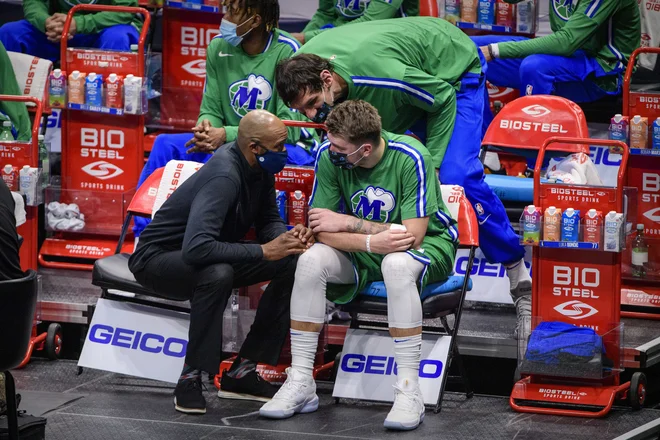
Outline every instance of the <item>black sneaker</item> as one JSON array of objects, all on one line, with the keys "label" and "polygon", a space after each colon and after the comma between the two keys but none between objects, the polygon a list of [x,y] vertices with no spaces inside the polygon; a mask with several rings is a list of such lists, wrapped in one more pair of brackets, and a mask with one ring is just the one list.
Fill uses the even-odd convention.
[{"label": "black sneaker", "polygon": [[180,412],[188,414],[206,414],[206,402],[202,392],[201,377],[197,376],[196,378],[188,379],[178,382],[174,391],[175,398],[174,396],[175,409]]},{"label": "black sneaker", "polygon": [[280,387],[273,385],[262,378],[255,369],[239,379],[229,376],[226,371],[222,374],[220,389],[218,393],[219,398],[243,400],[250,400],[264,402],[270,401]]}]

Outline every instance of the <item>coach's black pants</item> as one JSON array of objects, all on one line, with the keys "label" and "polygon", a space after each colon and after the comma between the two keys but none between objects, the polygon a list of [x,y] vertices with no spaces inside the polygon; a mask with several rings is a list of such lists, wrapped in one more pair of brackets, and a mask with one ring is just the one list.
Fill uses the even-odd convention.
[{"label": "coach's black pants", "polygon": [[167,251],[150,258],[142,271],[135,273],[136,280],[144,286],[166,297],[177,300],[190,300],[191,306],[189,337],[185,361],[187,365],[213,374],[218,372],[222,351],[223,314],[233,289],[271,280],[260,301],[254,322],[240,351],[240,356],[259,363],[276,365],[290,327],[290,300],[294,279],[296,258],[290,257],[274,262],[265,261],[236,264],[216,264],[200,267],[188,265],[182,262],[181,251]]}]

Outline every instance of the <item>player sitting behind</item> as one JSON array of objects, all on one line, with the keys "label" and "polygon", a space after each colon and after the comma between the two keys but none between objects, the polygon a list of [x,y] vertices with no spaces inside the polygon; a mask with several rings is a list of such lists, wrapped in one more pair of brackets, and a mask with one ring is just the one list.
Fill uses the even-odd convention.
[{"label": "player sitting behind", "polygon": [[[272,400],[259,409],[262,416],[279,419],[314,411],[319,407],[312,371],[319,333],[324,322],[325,297],[339,304],[349,303],[369,282],[383,280],[387,290],[389,329],[394,341],[394,354],[398,369],[393,406],[385,421],[385,427],[400,430],[415,429],[424,418],[424,404],[418,381],[421,351],[422,307],[419,292],[424,285],[446,279],[452,270],[458,235],[456,227],[443,203],[431,156],[425,147],[413,138],[382,131],[381,120],[375,107],[363,101],[347,101],[334,108],[327,120],[329,145],[321,148],[317,158],[316,179],[310,201],[309,221],[318,242],[299,258],[291,300],[291,341],[292,365],[287,371],[287,380]],[[346,202],[349,215],[337,214],[342,199]]]}]

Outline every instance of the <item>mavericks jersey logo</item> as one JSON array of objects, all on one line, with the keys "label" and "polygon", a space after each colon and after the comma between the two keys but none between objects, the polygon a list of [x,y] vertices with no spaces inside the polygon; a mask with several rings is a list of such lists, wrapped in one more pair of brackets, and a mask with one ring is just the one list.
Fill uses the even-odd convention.
[{"label": "mavericks jersey logo", "polygon": [[567,21],[573,13],[575,9],[574,3],[578,2],[574,0],[553,0],[553,6],[555,14],[561,18],[562,20]]},{"label": "mavericks jersey logo", "polygon": [[260,75],[250,74],[247,79],[237,81],[230,85],[229,90],[229,95],[231,106],[235,113],[241,118],[251,111],[257,109],[265,109],[269,100],[271,99],[273,92],[272,86],[268,80]]},{"label": "mavericks jersey logo", "polygon": [[354,193],[351,198],[351,204],[353,213],[357,216],[366,220],[387,223],[391,213],[395,207],[396,203],[396,199],[392,193],[382,188],[370,186],[364,190],[360,190]]},{"label": "mavericks jersey logo", "polygon": [[362,16],[371,0],[337,0],[336,7],[339,14],[344,17],[350,19],[354,19]]}]

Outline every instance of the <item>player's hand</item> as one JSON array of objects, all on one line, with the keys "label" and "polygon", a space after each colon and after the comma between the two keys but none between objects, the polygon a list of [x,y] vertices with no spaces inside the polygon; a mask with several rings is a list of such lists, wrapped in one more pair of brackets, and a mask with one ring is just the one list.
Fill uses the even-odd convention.
[{"label": "player's hand", "polygon": [[305,38],[303,33],[293,33],[290,35],[300,42],[301,46],[305,44]]},{"label": "player's hand", "polygon": [[318,208],[314,208],[309,211],[309,227],[313,230],[314,234],[325,232],[333,233],[338,232],[347,232],[347,218],[348,216],[334,212],[328,209]]},{"label": "player's hand", "polygon": [[263,259],[269,261],[277,261],[291,255],[302,254],[307,249],[307,245],[302,242],[300,238],[296,237],[288,231],[281,234],[273,240],[263,245],[261,245],[263,253]]},{"label": "player's hand", "polygon": [[308,228],[301,224],[297,224],[294,228],[287,232],[295,236],[293,237],[300,238],[301,242],[305,244],[307,248],[311,247],[315,242],[314,234],[311,228]]},{"label": "player's hand", "polygon": [[223,128],[217,128],[211,127],[207,130],[203,131],[196,131],[193,138],[186,143],[186,147],[193,146],[187,150],[187,153],[203,152],[204,153],[211,153],[218,149],[222,145],[226,143],[226,130]]},{"label": "player's hand", "polygon": [[408,232],[403,230],[393,229],[389,229],[372,236],[370,240],[370,248],[373,253],[385,255],[395,252],[400,252],[408,250],[415,243],[415,236]]},{"label": "player's hand", "polygon": [[[59,43],[60,41],[67,15],[60,13],[56,13],[49,17],[48,17],[45,23],[45,29],[46,35],[48,40],[55,43]],[[76,27],[75,20],[72,20],[70,25],[69,36],[70,40],[76,32]]]},{"label": "player's hand", "polygon": [[492,61],[493,58],[490,55],[490,51],[489,51],[487,46],[482,46],[478,49],[480,49],[486,61],[488,62]]}]

